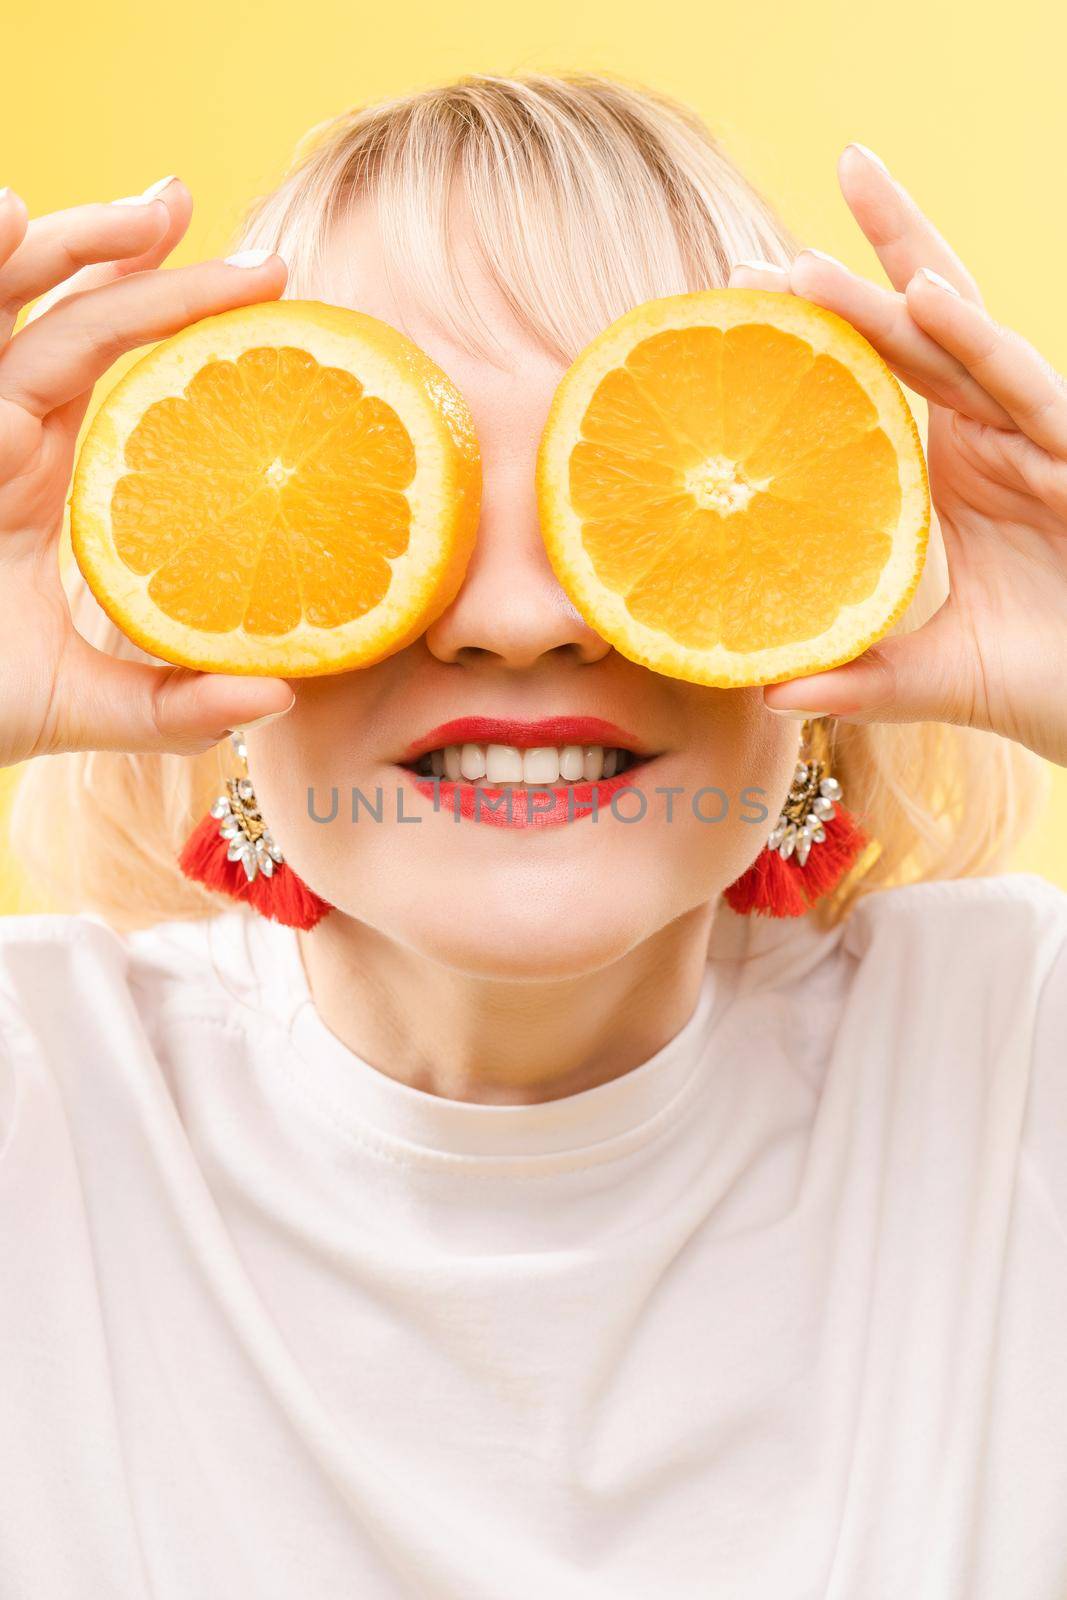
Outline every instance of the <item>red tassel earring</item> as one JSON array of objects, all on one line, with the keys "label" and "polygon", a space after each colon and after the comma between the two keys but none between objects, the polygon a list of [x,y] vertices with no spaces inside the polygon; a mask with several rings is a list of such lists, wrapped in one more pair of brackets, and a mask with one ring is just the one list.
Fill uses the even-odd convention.
[{"label": "red tassel earring", "polygon": [[227,780],[226,791],[217,798],[206,817],[197,825],[180,854],[179,865],[186,876],[212,890],[251,904],[259,914],[285,925],[308,931],[333,907],[309,889],[286,862],[259,812],[247,765],[247,750],[242,732],[234,732],[230,739],[244,770],[241,776]]},{"label": "red tassel earring", "polygon": [[[841,805],[842,789],[823,760],[803,759],[798,763],[786,802],[763,850],[747,871],[724,891],[724,899],[734,912],[782,917],[803,915],[823,896],[835,889],[870,841],[852,814]],[[807,720],[803,726],[802,750],[806,753],[812,725]]]}]

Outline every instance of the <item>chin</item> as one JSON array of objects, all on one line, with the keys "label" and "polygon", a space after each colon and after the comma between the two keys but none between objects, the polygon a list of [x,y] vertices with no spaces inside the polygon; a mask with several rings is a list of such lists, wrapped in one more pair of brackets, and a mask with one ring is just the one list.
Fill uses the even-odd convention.
[{"label": "chin", "polygon": [[622,919],[610,930],[566,930],[563,934],[556,923],[548,930],[532,919],[518,915],[479,926],[472,923],[423,926],[408,931],[405,941],[422,955],[467,976],[504,981],[541,982],[585,977],[621,958],[652,931],[636,922],[629,928]]},{"label": "chin", "polygon": [[582,977],[614,962],[652,935],[676,913],[664,912],[643,892],[637,876],[628,891],[619,890],[618,878],[585,861],[576,871],[481,874],[439,872],[427,878],[427,890],[381,897],[377,905],[368,905],[367,884],[349,914],[374,927],[388,939],[446,967],[486,979],[543,981]]}]

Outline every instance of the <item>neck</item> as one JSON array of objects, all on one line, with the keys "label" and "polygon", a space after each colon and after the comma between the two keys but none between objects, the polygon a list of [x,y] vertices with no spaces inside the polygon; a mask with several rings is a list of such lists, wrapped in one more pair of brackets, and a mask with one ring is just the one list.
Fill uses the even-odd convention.
[{"label": "neck", "polygon": [[695,1009],[704,972],[714,901],[684,914],[612,963],[580,976],[532,981],[477,976],[451,969],[391,940],[364,924],[335,912],[309,935],[300,934],[301,953],[314,1003],[325,1025],[356,1055],[408,1086],[447,1098],[487,1104],[536,1103],[574,1094],[621,1076],[649,1059],[680,1030]]}]

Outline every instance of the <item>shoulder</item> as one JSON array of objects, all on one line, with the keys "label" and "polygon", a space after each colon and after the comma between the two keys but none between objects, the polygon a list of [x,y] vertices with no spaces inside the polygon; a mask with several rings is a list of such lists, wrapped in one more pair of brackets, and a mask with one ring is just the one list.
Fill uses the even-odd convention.
[{"label": "shoulder", "polygon": [[29,1130],[38,1116],[57,1126],[72,1120],[92,1123],[97,1102],[106,1101],[113,1120],[118,1108],[171,1081],[182,1063],[221,1049],[247,1052],[263,1031],[265,1014],[281,1003],[267,998],[288,993],[299,954],[286,937],[292,933],[239,908],[203,919],[168,923],[132,932],[119,932],[97,916],[44,914],[0,918],[0,1152],[5,1150],[17,1124]]},{"label": "shoulder", "polygon": [[950,1028],[959,1036],[973,1028],[982,1032],[992,1056],[997,1054],[997,1041],[1014,1040],[1017,1051],[1036,1065],[1037,1038],[1046,1031],[1045,1018],[1067,1009],[1067,893],[1034,873],[1013,873],[957,880],[935,881],[879,891],[859,901],[843,925],[841,949],[853,961],[856,986],[895,995],[902,1014],[895,1025],[932,1036]]},{"label": "shoulder", "polygon": [[83,1059],[115,1053],[133,1034],[151,1038],[165,1028],[167,1017],[179,1012],[226,1016],[252,997],[264,979],[253,918],[239,909],[195,921],[166,923],[133,932],[120,932],[95,915],[38,914],[0,918],[0,1059],[35,1054],[53,1062],[74,1051]]},{"label": "shoulder", "polygon": [[1056,1036],[1067,1037],[1067,894],[1034,873],[1011,873],[879,889],[859,899],[843,920],[827,929],[800,919],[720,918],[711,953],[726,959],[721,978],[752,1039],[765,1041],[778,1029],[782,1038],[771,1042],[817,1090],[834,1060],[845,1062],[847,1072],[901,1086],[909,1082],[920,1100],[938,1082],[949,1097],[995,1094],[1009,1081],[1020,1103],[1037,1072],[1067,1077],[1057,1064]]},{"label": "shoulder", "polygon": [[[199,984],[205,987],[250,970],[248,959],[241,959],[243,924],[249,919],[240,911],[197,920],[157,924],[150,928],[123,932],[93,914],[69,915],[46,913],[0,917],[0,994],[17,1005],[52,1004],[61,998],[90,1000],[100,989]],[[71,991],[64,986],[82,981],[94,987]]]},{"label": "shoulder", "polygon": [[825,929],[805,919],[771,919],[737,916],[720,907],[710,943],[710,955],[734,966],[734,987],[740,992],[783,990],[802,992],[805,1008],[821,993],[829,1005],[844,1006],[859,996],[883,998],[895,993],[905,1014],[930,994],[973,991],[980,975],[992,988],[1036,997],[1067,942],[1067,893],[1034,873],[1009,873],[980,877],[926,882],[876,890],[859,898],[843,920]]},{"label": "shoulder", "polygon": [[895,952],[900,961],[914,962],[920,959],[945,975],[966,967],[972,979],[980,972],[1028,977],[1038,987],[1067,941],[1067,893],[1036,874],[1022,872],[922,883],[880,890],[859,900],[843,925],[842,947],[861,961]]},{"label": "shoulder", "polygon": [[[1024,1173],[1039,1188],[1062,1236],[1067,1239],[1067,893],[1035,874],[1021,873],[911,886],[880,892],[859,903],[846,923],[843,944],[859,961],[859,973],[870,975],[867,987],[895,995],[893,1026],[907,1035],[910,1052],[927,1073],[940,1057],[953,1061],[951,1082],[959,1107],[967,1094],[984,1091],[997,1106],[998,1139],[1004,1141],[1015,1124]],[[958,1046],[949,1052],[945,1039]]]},{"label": "shoulder", "polygon": [[879,890],[859,900],[848,922],[858,925],[904,918],[918,925],[924,922],[967,921],[976,917],[984,923],[1007,916],[1015,924],[1042,926],[1051,921],[1067,929],[1067,893],[1037,873],[1013,872],[1002,874],[922,882]]}]

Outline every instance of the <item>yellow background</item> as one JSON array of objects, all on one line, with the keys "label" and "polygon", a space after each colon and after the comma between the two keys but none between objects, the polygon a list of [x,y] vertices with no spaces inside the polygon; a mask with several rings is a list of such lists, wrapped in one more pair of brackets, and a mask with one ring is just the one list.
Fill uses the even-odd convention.
[{"label": "yellow background", "polygon": [[[536,4],[411,0],[379,6],[352,0],[184,0],[180,3],[53,0],[47,5],[10,7],[0,23],[3,90],[0,94],[0,181],[18,189],[34,214],[83,201],[125,196],[174,171],[193,189],[197,211],[176,263],[220,252],[228,245],[245,201],[276,182],[297,138],[311,125],[349,106],[461,74],[573,67],[614,72],[676,93],[697,107],[800,238],[867,272],[879,267],[841,199],[834,172],[838,151],[853,138],[878,150],[976,272],[994,316],[1025,333],[1061,371],[1067,368],[1067,329],[1062,310],[1067,231],[1062,168],[1067,145],[1067,97],[1063,92],[1067,21],[1058,0],[1016,0],[1006,9],[904,0],[885,8],[850,0],[827,4],[726,4],[708,0],[536,0]],[[1055,771],[1052,809],[1013,863],[1067,885],[1067,771]],[[0,909],[21,906],[10,863],[0,865]]]}]

